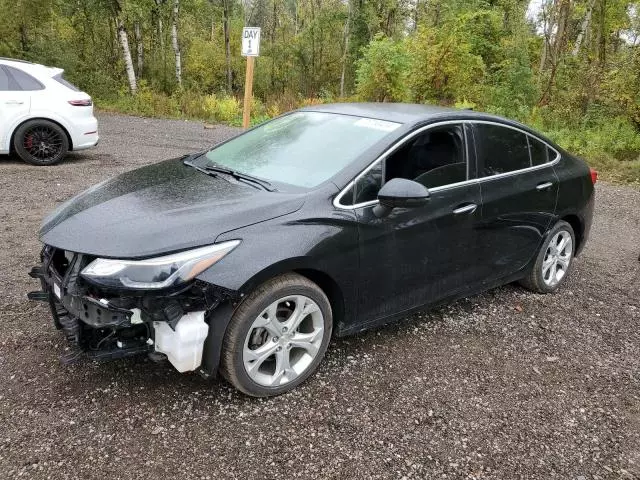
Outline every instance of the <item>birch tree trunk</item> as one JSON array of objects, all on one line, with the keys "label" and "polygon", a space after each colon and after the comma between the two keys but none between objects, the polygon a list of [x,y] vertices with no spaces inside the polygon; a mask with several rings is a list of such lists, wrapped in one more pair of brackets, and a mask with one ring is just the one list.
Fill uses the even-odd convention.
[{"label": "birch tree trunk", "polygon": [[230,47],[229,20],[229,0],[223,0],[223,30],[225,49],[226,68],[227,86],[228,93],[231,94],[233,89],[232,80],[231,57]]},{"label": "birch tree trunk", "polygon": [[141,78],[143,70],[144,62],[144,49],[141,31],[140,24],[139,22],[135,22],[134,26],[134,30],[136,42],[137,60],[137,74],[138,78]]},{"label": "birch tree trunk", "polygon": [[129,86],[132,94],[136,94],[137,90],[137,82],[130,49],[128,39],[127,32],[121,19],[118,15],[116,18],[116,25],[118,34],[118,38],[122,49]]},{"label": "birch tree trunk", "polygon": [[[161,6],[164,0],[155,0],[156,5],[157,19],[157,26],[156,24],[158,38],[160,43],[161,51],[164,52],[164,29],[163,26],[162,13]],[[164,59],[164,53],[163,54]]]},{"label": "birch tree trunk", "polygon": [[589,27],[592,15],[592,12],[595,4],[595,0],[591,0],[588,7],[585,17],[583,21],[573,49],[572,54],[575,58],[579,54],[582,44]]},{"label": "birch tree trunk", "polygon": [[340,86],[340,97],[343,98],[344,96],[345,74],[349,45],[350,32],[349,31],[351,20],[352,11],[351,0],[348,0],[348,14],[344,29],[344,47],[342,61],[341,77]]},{"label": "birch tree trunk", "polygon": [[172,46],[174,51],[175,57],[175,72],[176,80],[179,86],[182,86],[182,78],[181,59],[181,55],[178,40],[178,29],[179,5],[179,0],[174,0],[173,8],[172,27],[171,32],[172,42]]}]

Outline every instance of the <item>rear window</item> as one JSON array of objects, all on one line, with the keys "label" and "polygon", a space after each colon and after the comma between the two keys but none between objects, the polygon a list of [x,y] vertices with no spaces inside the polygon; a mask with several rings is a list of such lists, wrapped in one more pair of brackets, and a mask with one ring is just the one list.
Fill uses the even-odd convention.
[{"label": "rear window", "polygon": [[64,78],[62,73],[61,73],[54,76],[53,79],[59,83],[72,90],[78,92],[81,90],[76,86]]},{"label": "rear window", "polygon": [[[10,77],[12,77],[16,84],[18,88],[11,88],[11,90],[20,90],[27,91],[42,90],[45,88],[43,84],[30,75],[23,71],[13,67],[5,66],[8,72]],[[11,86],[11,82],[9,82],[10,88]]]}]

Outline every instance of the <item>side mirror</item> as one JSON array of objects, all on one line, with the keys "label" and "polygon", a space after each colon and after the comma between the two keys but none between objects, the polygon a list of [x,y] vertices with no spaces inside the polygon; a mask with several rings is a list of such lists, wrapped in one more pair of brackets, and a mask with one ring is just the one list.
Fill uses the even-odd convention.
[{"label": "side mirror", "polygon": [[379,204],[373,212],[380,217],[388,214],[394,208],[413,208],[424,205],[429,200],[430,196],[428,189],[420,183],[411,180],[399,178],[395,178],[386,183],[380,190],[378,194]]}]

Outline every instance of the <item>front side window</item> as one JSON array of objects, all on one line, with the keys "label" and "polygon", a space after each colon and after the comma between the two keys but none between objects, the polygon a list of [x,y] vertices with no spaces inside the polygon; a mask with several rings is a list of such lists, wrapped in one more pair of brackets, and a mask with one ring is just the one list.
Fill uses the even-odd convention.
[{"label": "front side window", "polygon": [[395,178],[402,178],[412,180],[422,184],[428,188],[434,188],[461,182],[467,180],[467,167],[465,151],[465,138],[463,125],[447,125],[428,129],[412,138],[386,159],[385,182]]},{"label": "front side window", "polygon": [[529,146],[526,134],[514,129],[492,124],[475,124],[475,139],[479,176],[486,177],[518,170],[530,167],[531,163],[529,151]]},{"label": "front side window", "polygon": [[[358,204],[376,200],[378,192],[384,183],[394,178],[402,178],[412,180],[422,184],[429,189],[462,182],[468,179],[467,164],[465,152],[465,138],[463,125],[447,125],[428,129],[414,136],[359,178],[354,187],[354,199],[353,203]],[[349,205],[350,193],[343,196],[345,205]]]},{"label": "front side window", "polygon": [[383,180],[383,162],[377,162],[370,170],[357,181],[354,187],[354,203],[358,204],[375,200],[377,199],[378,192],[382,186]]},{"label": "front side window", "polygon": [[207,152],[203,161],[197,162],[200,166],[218,165],[274,182],[309,188],[314,187],[329,179],[354,161],[365,151],[401,125],[397,123],[339,114],[303,111],[280,117],[245,133]]},{"label": "front side window", "polygon": [[31,91],[44,89],[44,85],[37,80],[33,77],[25,72],[16,68],[6,66],[9,76],[13,78],[18,88],[15,88],[15,90]]}]

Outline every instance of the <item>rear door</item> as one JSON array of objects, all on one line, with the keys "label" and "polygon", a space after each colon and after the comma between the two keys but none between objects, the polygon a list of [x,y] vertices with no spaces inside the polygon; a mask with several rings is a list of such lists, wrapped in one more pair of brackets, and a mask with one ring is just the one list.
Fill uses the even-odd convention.
[{"label": "rear door", "polygon": [[525,266],[535,255],[543,237],[554,217],[558,192],[558,179],[553,168],[557,153],[540,140],[518,129],[506,125],[488,122],[474,122],[473,131],[482,199],[482,226],[478,233],[480,254],[479,259],[485,273],[485,283],[491,283],[514,274]]},{"label": "rear door", "polygon": [[5,152],[9,151],[9,144],[12,127],[21,119],[27,117],[30,109],[30,92],[23,90],[11,73],[10,68],[4,65],[0,65],[0,151]]}]

